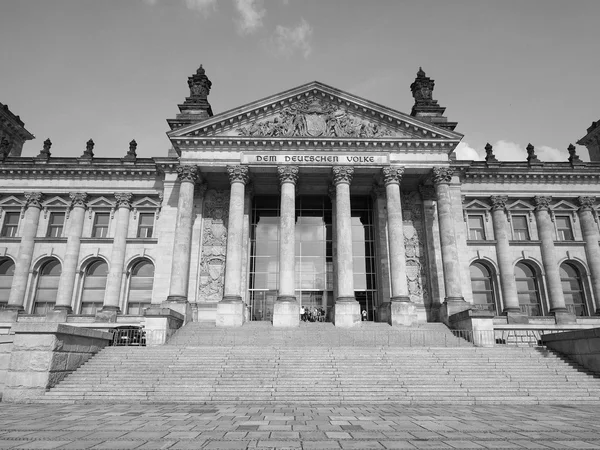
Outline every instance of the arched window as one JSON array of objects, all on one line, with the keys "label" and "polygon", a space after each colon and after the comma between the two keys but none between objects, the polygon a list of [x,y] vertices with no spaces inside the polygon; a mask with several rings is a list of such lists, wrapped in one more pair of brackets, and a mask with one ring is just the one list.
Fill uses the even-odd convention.
[{"label": "arched window", "polygon": [[55,260],[50,260],[43,265],[39,271],[37,285],[34,300],[33,314],[43,315],[52,310],[56,302],[59,280],[61,273],[61,265],[59,261]]},{"label": "arched window", "polygon": [[129,293],[126,314],[135,315],[139,315],[143,314],[143,310],[149,306],[151,302],[154,274],[154,266],[150,261],[142,260],[134,265],[132,269],[129,284]]},{"label": "arched window", "polygon": [[81,305],[81,314],[93,315],[98,310],[102,308],[106,285],[108,269],[107,263],[101,260],[97,260],[89,264],[85,272],[85,276],[83,286]]},{"label": "arched window", "polygon": [[582,281],[579,271],[574,265],[567,263],[563,263],[560,267],[560,274],[562,287],[566,306],[569,311],[577,316],[588,316],[586,305]]},{"label": "arched window", "polygon": [[470,274],[473,297],[473,305],[476,309],[496,312],[494,292],[494,285],[491,271],[483,264],[475,261],[470,267]]},{"label": "arched window", "polygon": [[530,316],[538,316],[542,315],[539,292],[539,284],[535,270],[526,263],[519,262],[516,265],[514,270],[518,296],[521,311]]},{"label": "arched window", "polygon": [[13,261],[9,259],[2,259],[0,262],[0,309],[4,309],[7,306],[15,269],[15,265]]}]

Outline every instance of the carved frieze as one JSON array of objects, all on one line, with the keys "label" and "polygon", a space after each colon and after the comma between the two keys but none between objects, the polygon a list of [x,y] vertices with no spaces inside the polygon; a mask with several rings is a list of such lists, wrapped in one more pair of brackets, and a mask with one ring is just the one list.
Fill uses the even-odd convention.
[{"label": "carved frieze", "polygon": [[411,301],[418,304],[423,304],[427,302],[429,298],[427,275],[425,269],[427,267],[426,260],[424,242],[424,225],[422,207],[422,203],[418,192],[415,191],[402,194],[404,244],[405,246],[406,268],[406,272],[408,291]]},{"label": "carved frieze", "polygon": [[342,137],[369,138],[395,136],[395,132],[387,126],[366,120],[351,114],[344,108],[323,101],[317,98],[313,98],[300,101],[284,109],[274,118],[260,121],[255,120],[247,126],[238,128],[239,135],[248,136],[290,137],[294,136],[307,137]]},{"label": "carved frieze", "polygon": [[206,194],[204,205],[202,251],[199,278],[199,298],[201,302],[219,302],[223,296],[225,262],[226,258],[227,230],[226,226],[228,215],[229,192],[210,190]]}]

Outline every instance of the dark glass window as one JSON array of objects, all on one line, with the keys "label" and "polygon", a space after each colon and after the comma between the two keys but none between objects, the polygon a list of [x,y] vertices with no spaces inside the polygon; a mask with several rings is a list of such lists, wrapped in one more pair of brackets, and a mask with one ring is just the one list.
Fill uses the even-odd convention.
[{"label": "dark glass window", "polygon": [[61,237],[63,232],[64,225],[65,219],[65,213],[52,212],[50,216],[47,234],[47,237]]},{"label": "dark glass window", "polygon": [[484,217],[481,215],[468,215],[469,239],[472,240],[486,240],[485,234],[484,221]]},{"label": "dark glass window", "polygon": [[570,241],[574,240],[573,231],[571,225],[571,221],[569,216],[555,216],[555,221],[557,230],[557,234],[558,240],[563,241]]},{"label": "dark glass window", "polygon": [[17,233],[18,226],[20,217],[20,212],[5,212],[4,219],[1,233],[2,237],[15,237]]},{"label": "dark glass window", "polygon": [[92,233],[92,237],[99,238],[103,238],[107,237],[108,233],[109,217],[110,219],[109,213],[96,213],[94,217],[94,221]]},{"label": "dark glass window", "polygon": [[582,281],[579,270],[574,265],[567,263],[563,263],[560,267],[560,274],[562,287],[566,306],[569,311],[577,316],[586,316],[588,315]]},{"label": "dark glass window", "polygon": [[43,265],[39,272],[34,303],[33,314],[43,315],[52,310],[56,302],[59,280],[61,273],[61,265],[59,261],[55,260],[51,260]]},{"label": "dark glass window", "polygon": [[530,316],[541,316],[542,314],[540,302],[539,285],[535,270],[527,264],[521,262],[516,264],[514,271],[515,271],[515,279],[517,287],[517,292],[521,311]]},{"label": "dark glass window", "polygon": [[139,216],[137,238],[150,238],[153,236],[154,220],[154,213],[140,213]]},{"label": "dark glass window", "polygon": [[530,238],[527,216],[523,215],[515,215],[511,217],[513,228],[513,236],[514,240],[529,240]]},{"label": "dark glass window", "polygon": [[13,279],[15,269],[15,265],[13,261],[9,259],[0,260],[0,309],[4,309],[8,303],[10,291]]},{"label": "dark glass window", "polygon": [[151,302],[154,276],[154,266],[150,261],[144,260],[137,263],[132,270],[129,285],[129,290],[127,310],[127,314],[134,315],[139,315],[143,314],[143,310],[149,306]]},{"label": "dark glass window", "polygon": [[99,260],[91,263],[86,270],[83,288],[81,306],[81,314],[93,315],[102,308],[103,304],[107,278],[108,268],[106,262]]},{"label": "dark glass window", "polygon": [[470,274],[473,296],[474,308],[481,310],[496,311],[494,296],[492,272],[483,264],[479,263],[473,263],[470,267]]}]

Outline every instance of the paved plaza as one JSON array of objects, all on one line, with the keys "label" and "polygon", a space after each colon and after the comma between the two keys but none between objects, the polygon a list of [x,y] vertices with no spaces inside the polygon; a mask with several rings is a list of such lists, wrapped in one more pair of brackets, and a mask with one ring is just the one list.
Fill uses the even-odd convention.
[{"label": "paved plaza", "polygon": [[173,404],[145,405],[19,405],[1,403],[0,408],[0,448],[23,449],[245,449],[253,448],[272,449],[519,449],[600,449],[600,406],[480,406],[470,407],[426,406],[420,407],[396,405],[376,406],[299,406],[179,405]]}]

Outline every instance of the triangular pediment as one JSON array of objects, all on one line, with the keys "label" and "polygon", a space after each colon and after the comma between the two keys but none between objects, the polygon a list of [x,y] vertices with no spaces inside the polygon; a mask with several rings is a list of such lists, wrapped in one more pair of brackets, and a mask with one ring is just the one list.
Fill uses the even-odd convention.
[{"label": "triangular pediment", "polygon": [[552,206],[552,210],[563,210],[563,211],[567,210],[571,211],[575,211],[579,208],[577,206],[565,200],[561,200]]},{"label": "triangular pediment", "polygon": [[478,209],[481,210],[489,210],[491,207],[487,204],[479,200],[475,199],[465,204],[465,209],[474,210]]},{"label": "triangular pediment", "polygon": [[534,206],[522,200],[517,200],[506,207],[510,210],[516,209],[525,210],[533,210]]},{"label": "triangular pediment", "polygon": [[151,199],[150,197],[144,197],[136,201],[131,205],[135,208],[157,208],[161,206],[161,204],[159,201]]},{"label": "triangular pediment", "polygon": [[42,203],[42,206],[45,208],[55,207],[58,208],[64,208],[69,207],[71,203],[62,197],[56,196],[53,197],[49,198]]},{"label": "triangular pediment", "polygon": [[7,197],[0,200],[0,207],[4,208],[5,207],[22,207],[24,204],[24,202],[16,197],[11,195]]},{"label": "triangular pediment", "polygon": [[115,206],[115,202],[110,201],[110,200],[105,197],[101,196],[101,197],[96,198],[88,203],[88,207],[91,208],[111,208]]},{"label": "triangular pediment", "polygon": [[420,120],[406,114],[317,82],[313,82],[216,115],[204,121],[171,131],[167,134],[175,142],[184,139],[195,139],[204,137],[255,138],[371,139],[414,140],[437,140],[460,141],[463,135]]}]

